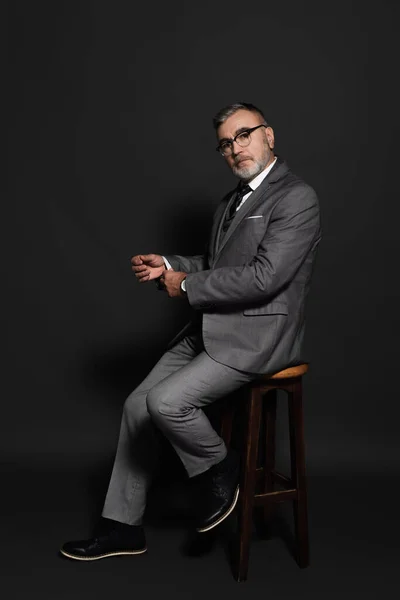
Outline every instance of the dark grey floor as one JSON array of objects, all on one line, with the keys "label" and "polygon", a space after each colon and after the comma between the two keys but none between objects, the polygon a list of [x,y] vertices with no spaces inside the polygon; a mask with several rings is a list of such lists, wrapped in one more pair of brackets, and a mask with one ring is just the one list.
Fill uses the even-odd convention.
[{"label": "dark grey floor", "polygon": [[399,596],[398,574],[400,563],[398,514],[399,476],[359,475],[308,477],[311,548],[311,565],[306,570],[298,568],[284,539],[285,526],[291,528],[291,513],[283,507],[277,517],[274,535],[270,540],[259,539],[255,532],[251,548],[248,581],[239,584],[233,579],[227,555],[227,543],[233,531],[236,519],[233,515],[204,542],[203,554],[192,556],[185,553],[192,538],[188,534],[190,521],[185,510],[187,500],[184,483],[177,480],[169,490],[162,481],[155,489],[149,505],[146,531],[148,546],[147,554],[135,557],[117,557],[86,563],[71,561],[58,555],[58,548],[66,540],[86,537],[100,509],[107,478],[107,468],[82,465],[78,468],[46,468],[9,463],[2,468],[1,528],[2,548],[2,598],[38,598],[42,600],[128,598],[170,594],[193,598],[241,597],[256,598],[260,593],[265,598],[314,598],[320,600],[366,598],[376,598],[388,593]]}]

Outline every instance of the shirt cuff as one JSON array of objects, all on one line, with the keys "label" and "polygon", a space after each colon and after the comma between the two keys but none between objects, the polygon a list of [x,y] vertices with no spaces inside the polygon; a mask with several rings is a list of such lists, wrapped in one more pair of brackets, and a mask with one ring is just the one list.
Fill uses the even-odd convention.
[{"label": "shirt cuff", "polygon": [[172,269],[172,267],[170,263],[168,261],[163,255],[162,258],[164,262],[167,269],[168,270]]},{"label": "shirt cuff", "polygon": [[185,279],[183,279],[180,286],[183,292],[184,291],[186,294],[186,283]]}]

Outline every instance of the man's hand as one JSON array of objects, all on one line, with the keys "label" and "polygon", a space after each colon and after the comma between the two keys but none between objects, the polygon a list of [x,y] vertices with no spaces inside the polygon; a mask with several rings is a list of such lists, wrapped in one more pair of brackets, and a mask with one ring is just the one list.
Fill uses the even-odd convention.
[{"label": "man's hand", "polygon": [[167,292],[169,297],[186,297],[186,293],[183,292],[180,286],[182,281],[186,276],[187,274],[183,272],[178,272],[171,269],[169,270],[164,270],[160,279],[161,284],[162,284]]},{"label": "man's hand", "polygon": [[155,254],[148,254],[146,255],[134,255],[131,259],[132,270],[139,282],[147,282],[159,278],[165,270],[165,264],[161,255]]}]

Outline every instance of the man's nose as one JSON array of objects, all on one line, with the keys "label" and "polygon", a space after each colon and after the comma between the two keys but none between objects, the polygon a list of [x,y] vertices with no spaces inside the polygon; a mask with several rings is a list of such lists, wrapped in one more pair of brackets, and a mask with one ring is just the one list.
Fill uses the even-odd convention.
[{"label": "man's nose", "polygon": [[238,144],[236,140],[232,141],[232,153],[233,155],[237,155],[239,153],[243,150],[243,147]]}]

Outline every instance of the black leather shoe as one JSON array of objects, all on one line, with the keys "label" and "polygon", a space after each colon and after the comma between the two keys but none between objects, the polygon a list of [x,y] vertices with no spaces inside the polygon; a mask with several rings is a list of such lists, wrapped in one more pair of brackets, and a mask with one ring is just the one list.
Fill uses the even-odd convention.
[{"label": "black leather shoe", "polygon": [[85,561],[90,561],[113,556],[126,555],[133,555],[145,553],[147,550],[144,529],[140,526],[131,526],[125,525],[122,529],[121,524],[115,527],[110,527],[106,530],[102,529],[90,539],[66,542],[60,549],[61,554],[71,559]]},{"label": "black leather shoe", "polygon": [[206,532],[218,525],[229,516],[234,509],[237,503],[239,494],[239,486],[240,460],[238,454],[233,450],[229,450],[227,456],[219,463],[210,468],[208,471],[200,475],[201,481],[201,485],[199,515],[196,527],[196,532]]}]

